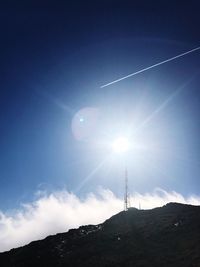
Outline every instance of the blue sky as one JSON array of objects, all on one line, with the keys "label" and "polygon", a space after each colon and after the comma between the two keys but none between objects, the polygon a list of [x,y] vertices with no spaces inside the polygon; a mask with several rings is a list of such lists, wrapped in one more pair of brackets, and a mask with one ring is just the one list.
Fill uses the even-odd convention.
[{"label": "blue sky", "polygon": [[[45,190],[50,192],[65,189],[76,193],[80,198],[89,192],[96,192],[99,185],[112,191],[118,196],[122,196],[124,160],[111,153],[110,143],[118,135],[129,135],[130,141],[137,145],[126,154],[130,191],[144,193],[153,191],[156,187],[171,191],[172,189],[186,196],[199,193],[199,139],[200,92],[199,89],[199,51],[106,88],[100,88],[101,85],[150,65],[174,56],[199,45],[199,21],[197,2],[191,2],[190,5],[148,3],[148,1],[135,4],[128,0],[126,5],[120,1],[103,1],[100,5],[85,1],[85,3],[68,4],[63,2],[49,2],[49,5],[42,4],[36,7],[34,3],[22,4],[1,7],[0,120],[1,121],[1,138],[0,139],[0,210],[5,211],[19,207],[20,204],[34,200],[36,191]],[[84,135],[78,140],[72,130],[72,123],[77,112],[83,112],[84,121],[78,123],[78,130]],[[92,108],[88,116],[84,113],[85,108]]]}]

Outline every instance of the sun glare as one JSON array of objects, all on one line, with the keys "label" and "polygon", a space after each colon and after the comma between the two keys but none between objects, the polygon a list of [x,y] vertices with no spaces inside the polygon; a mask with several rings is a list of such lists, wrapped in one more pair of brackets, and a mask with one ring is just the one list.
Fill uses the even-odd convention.
[{"label": "sun glare", "polygon": [[130,147],[130,145],[128,139],[127,139],[123,137],[120,137],[115,140],[114,141],[112,145],[113,151],[117,153],[122,153],[127,151]]}]

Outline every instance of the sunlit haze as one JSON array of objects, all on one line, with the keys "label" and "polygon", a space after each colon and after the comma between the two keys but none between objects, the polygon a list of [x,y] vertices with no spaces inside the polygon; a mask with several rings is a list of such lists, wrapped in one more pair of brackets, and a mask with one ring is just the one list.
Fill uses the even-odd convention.
[{"label": "sunlit haze", "polygon": [[127,138],[123,137],[118,137],[120,138],[115,139],[112,145],[113,151],[117,153],[122,153],[128,151],[130,147],[130,144]]}]

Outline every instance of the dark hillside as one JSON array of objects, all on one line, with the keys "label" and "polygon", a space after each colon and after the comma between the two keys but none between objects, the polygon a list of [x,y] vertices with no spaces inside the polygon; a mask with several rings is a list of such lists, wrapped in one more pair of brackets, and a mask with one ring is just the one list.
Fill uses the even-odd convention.
[{"label": "dark hillside", "polygon": [[126,212],[122,212],[112,217],[100,225],[90,225],[71,230],[66,233],[58,234],[54,236],[50,236],[43,240],[30,243],[29,245],[0,254],[0,267],[9,267],[13,266],[18,267],[42,267],[87,266],[116,266],[131,266],[141,266],[155,267],[157,266],[196,267],[200,266],[200,207],[174,203],[170,203],[163,207],[150,210],[139,210],[132,208]]}]

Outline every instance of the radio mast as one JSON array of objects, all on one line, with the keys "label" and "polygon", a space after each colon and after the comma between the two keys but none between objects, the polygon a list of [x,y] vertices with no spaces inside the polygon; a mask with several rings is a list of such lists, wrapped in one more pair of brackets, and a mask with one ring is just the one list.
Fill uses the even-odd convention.
[{"label": "radio mast", "polygon": [[124,211],[127,211],[130,206],[130,201],[128,187],[128,172],[126,167],[125,169],[125,186],[124,201]]}]

